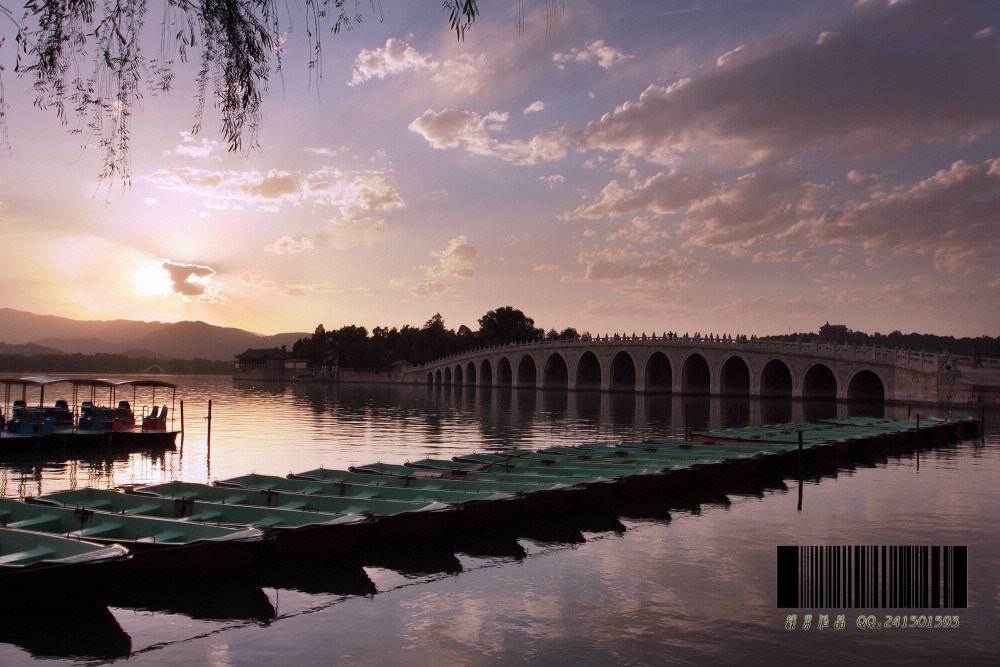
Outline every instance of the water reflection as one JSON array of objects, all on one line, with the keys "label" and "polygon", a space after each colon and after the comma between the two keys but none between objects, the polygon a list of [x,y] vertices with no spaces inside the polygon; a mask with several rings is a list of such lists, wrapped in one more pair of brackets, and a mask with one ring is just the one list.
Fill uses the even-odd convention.
[{"label": "water reflection", "polygon": [[[653,437],[681,438],[691,431],[853,415],[904,416],[907,406],[750,398],[476,387],[445,387],[263,382],[237,382],[218,376],[177,376],[165,378],[177,383],[186,410],[184,445],[173,452],[99,452],[76,455],[72,452],[0,453],[0,496],[21,496],[80,486],[107,488],[123,483],[144,484],[179,479],[198,482],[255,471],[276,474],[321,466],[336,467],[380,461],[395,463],[426,456],[444,457],[468,452],[528,448]],[[206,406],[211,399],[214,407],[209,438]]]},{"label": "water reflection", "polygon": [[132,646],[131,639],[105,605],[89,598],[49,590],[43,595],[38,591],[15,593],[4,590],[4,621],[0,625],[0,642],[18,645],[35,656],[100,659],[112,659],[129,655]]}]

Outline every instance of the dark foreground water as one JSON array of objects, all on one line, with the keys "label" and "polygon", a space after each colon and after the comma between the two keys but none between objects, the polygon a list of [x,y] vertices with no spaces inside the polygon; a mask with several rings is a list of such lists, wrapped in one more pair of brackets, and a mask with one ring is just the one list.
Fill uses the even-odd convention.
[{"label": "dark foreground water", "polygon": [[[619,507],[622,516],[549,527],[515,537],[495,534],[488,550],[407,562],[408,546],[391,567],[286,572],[262,586],[175,585],[168,589],[119,591],[114,606],[55,611],[43,601],[4,605],[0,642],[0,664],[123,661],[151,664],[487,664],[525,662],[539,664],[771,663],[782,660],[830,664],[862,659],[896,663],[958,662],[995,663],[1000,659],[1000,530],[998,412],[987,412],[987,437],[818,474],[713,494],[691,505]],[[268,474],[377,461],[394,462],[480,450],[615,441],[623,437],[680,436],[689,428],[768,423],[859,413],[905,417],[907,406],[870,406],[554,392],[450,390],[380,386],[235,386],[227,378],[178,378],[185,403],[184,446],[165,454],[38,461],[0,457],[0,494],[14,497],[79,486],[103,487],[177,479],[207,481],[254,471]],[[969,608],[943,611],[958,617],[959,627],[860,629],[858,616],[940,613],[922,610],[783,610],[775,606],[775,546],[782,545],[968,545]],[[788,613],[798,613],[797,630],[785,630]],[[213,400],[211,437],[206,433],[208,399]],[[828,612],[832,626],[821,631],[814,626]],[[815,615],[813,628],[801,629],[807,612]],[[832,628],[842,612],[846,628]]]}]

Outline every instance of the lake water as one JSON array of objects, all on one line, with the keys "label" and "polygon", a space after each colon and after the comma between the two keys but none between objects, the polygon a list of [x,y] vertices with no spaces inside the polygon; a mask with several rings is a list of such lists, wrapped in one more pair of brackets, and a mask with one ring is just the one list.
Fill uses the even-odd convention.
[{"label": "lake water", "polygon": [[[285,579],[250,588],[184,587],[151,598],[144,590],[87,614],[93,627],[73,632],[74,621],[38,633],[6,626],[0,637],[0,664],[89,662],[113,655],[141,664],[491,664],[502,663],[565,664],[760,663],[791,660],[830,664],[861,659],[894,662],[996,662],[1000,657],[997,622],[1000,617],[1000,488],[1000,412],[987,412],[986,437],[816,474],[713,494],[690,502],[617,508],[620,516],[553,526],[509,538],[518,553],[459,553],[416,565],[286,573]],[[181,479],[202,482],[251,472],[273,474],[378,461],[393,463],[477,451],[683,435],[686,430],[860,414],[905,417],[908,407],[639,395],[357,385],[236,385],[225,377],[175,377],[185,409],[184,443],[166,454],[41,461],[0,458],[0,495],[15,497],[81,486],[107,487]],[[905,610],[788,610],[775,608],[775,547],[786,545],[968,545],[969,608],[942,611],[959,616],[959,627],[860,629],[856,622],[860,614],[899,615]],[[5,621],[42,629],[59,621],[42,604],[40,609],[4,610]],[[801,629],[806,613],[846,616],[844,629]],[[797,630],[785,630],[788,613],[798,613]],[[210,438],[206,418],[209,399],[213,402]]]}]

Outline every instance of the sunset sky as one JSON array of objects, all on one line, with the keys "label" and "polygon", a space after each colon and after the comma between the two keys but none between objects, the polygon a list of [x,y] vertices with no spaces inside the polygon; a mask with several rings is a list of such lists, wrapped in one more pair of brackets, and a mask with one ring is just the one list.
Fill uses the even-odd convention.
[{"label": "sunset sky", "polygon": [[[665,331],[763,334],[814,330],[827,321],[867,332],[900,330],[961,336],[1000,335],[1000,3],[993,1],[669,1],[523,0],[524,30],[519,33],[517,0],[480,0],[481,17],[459,42],[437,0],[381,0],[384,22],[363,2],[365,21],[352,30],[323,36],[322,79],[309,70],[303,17],[286,17],[282,75],[272,78],[256,150],[228,154],[213,108],[206,108],[200,131],[193,135],[197,62],[179,68],[170,94],[145,95],[133,125],[130,187],[97,183],[103,155],[49,112],[34,109],[30,81],[14,76],[12,35],[0,49],[10,149],[0,155],[0,306],[81,319],[198,320],[265,333],[325,328],[421,325],[439,311],[448,327],[471,326],[487,311],[507,304],[522,310],[544,329],[572,327],[597,334]],[[153,53],[160,33],[159,2],[149,12]],[[554,24],[546,14],[561,7]]]}]

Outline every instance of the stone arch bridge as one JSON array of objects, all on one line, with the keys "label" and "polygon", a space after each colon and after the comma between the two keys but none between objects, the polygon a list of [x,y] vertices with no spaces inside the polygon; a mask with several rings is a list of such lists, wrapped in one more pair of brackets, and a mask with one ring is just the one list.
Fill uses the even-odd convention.
[{"label": "stone arch bridge", "polygon": [[955,384],[955,360],[948,355],[877,348],[753,339],[648,337],[644,335],[586,340],[534,342],[480,349],[404,370],[402,380],[407,383],[446,386],[477,386],[577,390],[623,391],[742,396],[931,402],[940,400],[939,384]]}]

